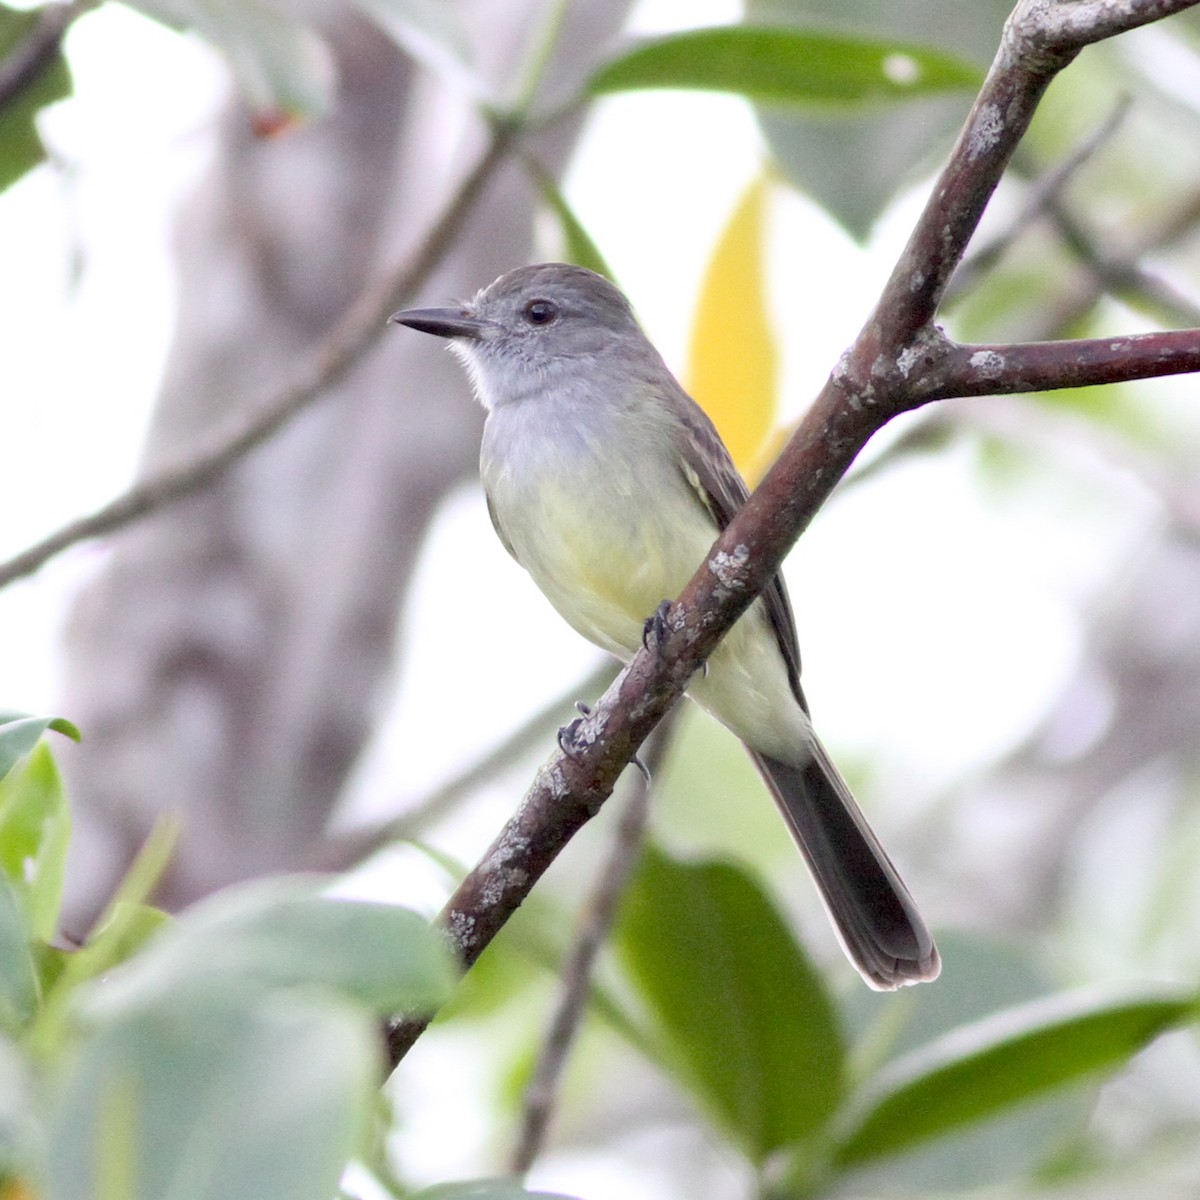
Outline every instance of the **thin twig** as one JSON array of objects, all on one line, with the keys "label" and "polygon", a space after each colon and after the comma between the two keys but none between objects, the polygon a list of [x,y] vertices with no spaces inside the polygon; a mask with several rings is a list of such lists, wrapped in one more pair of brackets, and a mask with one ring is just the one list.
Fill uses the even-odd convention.
[{"label": "thin twig", "polygon": [[1200,197],[1190,198],[1178,214],[1172,214],[1163,225],[1143,238],[1136,248],[1117,260],[1110,260],[1111,268],[1105,271],[1087,270],[1083,286],[1045,313],[1044,336],[1053,337],[1077,328],[1087,318],[1097,303],[1119,279],[1122,289],[1119,297],[1129,306],[1163,315],[1173,308],[1178,315],[1194,302],[1171,289],[1165,296],[1155,287],[1150,295],[1141,289],[1144,283],[1168,285],[1139,264],[1142,258],[1169,245],[1184,234],[1186,221],[1194,228],[1200,215]]},{"label": "thin twig", "polygon": [[160,469],[90,515],[75,520],[0,565],[0,588],[34,572],[51,558],[75,544],[111,532],[159,510],[204,487],[274,435],[282,427],[347,374],[386,327],[387,314],[409,301],[441,261],[488,182],[508,153],[515,132],[508,124],[494,124],[482,155],[459,184],[413,256],[393,269],[358,298],[304,366],[279,390],[215,434],[187,459]]},{"label": "thin twig", "polygon": [[976,249],[960,263],[952,278],[943,305],[968,291],[1007,254],[1014,244],[1046,211],[1051,202],[1060,197],[1082,167],[1087,164],[1112,137],[1128,113],[1131,103],[1129,95],[1121,96],[1106,118],[1063,160],[1037,177],[1027,191],[1020,211],[1004,230]]},{"label": "thin twig", "polygon": [[1172,212],[1166,215],[1144,240],[1141,246],[1140,255],[1155,249],[1164,249],[1193,232],[1200,219],[1200,188],[1191,194]]},{"label": "thin twig", "polygon": [[[995,187],[1051,81],[1085,45],[1191,6],[1196,0],[1074,0],[1070,5],[1020,0],[1004,31],[1001,47],[949,159],[867,324],[841,360],[782,454],[718,540],[665,618],[666,636],[643,647],[579,726],[571,756],[558,752],[541,768],[519,808],[437,918],[464,969],[473,964],[572,836],[599,810],[626,764],[676,700],[717,643],[779,570],[784,557],[868,440],[893,417],[940,396],[971,395],[996,360],[988,356],[1017,348],[956,348],[933,325],[938,304]],[[1092,366],[1076,342],[1058,348],[1060,372],[1072,381],[1053,383],[1052,351],[1027,347],[1021,370],[1051,386],[1079,386]],[[420,1035],[430,1018],[410,1015],[389,1023],[388,1052],[394,1066]],[[1152,373],[1153,345],[1123,338],[1145,374]],[[1119,369],[1091,342],[1096,381],[1112,379]],[[1195,369],[1181,345],[1161,344],[1176,356],[1161,372]],[[1200,331],[1191,334],[1200,362]]]},{"label": "thin twig", "polygon": [[1200,305],[1138,262],[1140,255],[1124,256],[1111,254],[1101,248],[1099,242],[1069,208],[1061,197],[1054,197],[1046,204],[1046,209],[1064,243],[1095,279],[1098,291],[1105,292],[1128,304],[1152,309],[1158,319],[1166,323],[1200,324]]},{"label": "thin twig", "polygon": [[[840,483],[838,494],[879,475],[909,455],[934,452],[962,431],[986,428],[994,436],[1017,436],[1017,422],[1002,420],[995,429],[988,426],[990,411],[960,408],[951,411],[936,409],[927,411],[920,421],[912,423],[905,433],[863,466],[856,466]],[[1189,197],[1138,241],[1140,248],[1126,262],[1136,265],[1137,259],[1174,243],[1194,231],[1200,220],[1200,190]],[[1178,523],[1194,537],[1198,535],[1197,509],[1190,496],[1182,494],[1158,472],[1150,471],[1134,447],[1124,440],[1124,462],[1154,482],[1148,486],[1167,501]],[[1070,311],[1049,313],[1044,328],[1036,335],[1039,341],[1059,340],[1064,330],[1077,326],[1079,319],[1105,294],[1105,280],[1099,273],[1091,273],[1088,295],[1078,298]],[[1126,271],[1123,275],[1131,288],[1137,288],[1150,273]],[[1105,454],[1114,461],[1120,460],[1116,439],[1107,438]],[[1148,307],[1153,307],[1153,300],[1138,293],[1125,299],[1135,307],[1143,297]],[[962,267],[951,282],[957,293]],[[1070,436],[1077,440],[1081,433],[1078,427]],[[1093,423],[1089,435],[1100,436]],[[1196,313],[1193,323],[1200,324],[1200,312]],[[1047,420],[1043,409],[1041,421]],[[1028,429],[1021,436],[1030,437]]]},{"label": "thin twig", "polygon": [[606,659],[531,716],[501,742],[457,775],[443,783],[399,816],[372,827],[327,840],[316,848],[313,868],[325,871],[343,871],[366,860],[373,854],[396,842],[414,839],[484,784],[547,740],[549,730],[562,723],[562,717],[581,696],[592,695],[613,676],[614,662]]},{"label": "thin twig", "polygon": [[[631,782],[630,793],[615,832],[613,844],[583,918],[577,938],[563,967],[562,992],[523,1097],[521,1123],[510,1165],[511,1174],[524,1176],[542,1150],[553,1111],[562,1074],[585,1011],[596,960],[614,923],[621,900],[633,872],[646,826],[652,784],[640,772]],[[656,776],[669,748],[674,721],[672,713],[656,730],[644,758],[650,777]]]},{"label": "thin twig", "polygon": [[[987,414],[958,408],[952,411],[930,410],[878,455],[850,472],[839,485],[839,494],[878,475],[909,455],[929,453],[943,446],[962,429],[975,429],[987,423]],[[1137,248],[1121,263],[1134,268],[1143,256],[1168,247],[1194,232],[1200,221],[1200,189],[1190,195],[1137,240]],[[1090,273],[1088,294],[1078,297],[1069,311],[1050,312],[1043,328],[1035,336],[1039,342],[1061,339],[1064,331],[1074,327],[1105,293],[1107,283],[1101,273]],[[1195,536],[1195,506],[1189,497],[1174,495],[1168,500],[1177,520]],[[1086,147],[1100,145],[1099,131],[1053,174],[1061,178],[1071,174],[1063,169],[1088,158],[1083,152]],[[1125,269],[1121,275],[1134,290],[1151,275],[1147,271]],[[965,269],[976,262],[976,256],[962,264],[950,283],[957,295]],[[1027,222],[1020,219],[997,240],[1007,243]],[[1154,300],[1139,293],[1125,298],[1136,307],[1142,299],[1152,308]],[[1062,194],[1059,188],[1047,188],[1037,207],[1043,207],[1045,198]],[[1114,445],[1109,445],[1106,452],[1114,461],[1119,458]],[[1158,480],[1158,495],[1168,490],[1165,480]],[[1134,448],[1123,442],[1127,459],[1134,454]],[[1146,475],[1153,474],[1142,464],[1133,468]],[[1200,311],[1189,322],[1200,325]],[[1006,423],[1003,430],[1014,430],[1015,422]],[[1005,436],[1002,431],[990,430],[996,436]]]}]

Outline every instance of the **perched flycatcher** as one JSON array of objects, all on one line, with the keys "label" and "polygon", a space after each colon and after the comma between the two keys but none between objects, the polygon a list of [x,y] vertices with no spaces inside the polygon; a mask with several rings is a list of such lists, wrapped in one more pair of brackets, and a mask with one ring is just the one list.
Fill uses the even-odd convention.
[{"label": "perched flycatcher", "polygon": [[[459,307],[399,311],[391,320],[445,338],[464,363],[487,414],[481,449],[481,475],[493,524],[503,544],[568,622],[582,635],[626,662],[640,649],[647,620],[663,600],[679,594],[749,493],[712,423],[679,385],[640,328],[624,295],[604,278],[576,266],[543,264],[511,271]],[[800,684],[797,638],[783,579],[779,574],[725,637],[688,689],[690,696],[743,740],[802,850],[849,958],[872,987],[884,990],[937,977],[941,965],[936,947],[905,886],[813,730]]]}]

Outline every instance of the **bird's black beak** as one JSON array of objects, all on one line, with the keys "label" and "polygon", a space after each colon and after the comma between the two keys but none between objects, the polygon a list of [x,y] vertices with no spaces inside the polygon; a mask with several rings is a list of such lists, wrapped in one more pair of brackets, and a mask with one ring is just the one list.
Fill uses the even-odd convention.
[{"label": "bird's black beak", "polygon": [[448,308],[411,309],[398,311],[389,317],[389,323],[397,323],[420,331],[446,338],[461,338],[477,340],[485,337],[491,323],[475,316],[466,308]]}]

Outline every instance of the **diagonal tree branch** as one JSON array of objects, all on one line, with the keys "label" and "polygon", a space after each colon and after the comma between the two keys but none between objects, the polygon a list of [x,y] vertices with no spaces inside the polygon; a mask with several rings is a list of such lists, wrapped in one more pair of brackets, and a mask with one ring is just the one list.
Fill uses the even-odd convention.
[{"label": "diagonal tree branch", "polygon": [[465,175],[413,255],[360,294],[325,341],[282,388],[213,436],[189,458],[158,470],[94,512],[69,523],[0,565],[0,588],[33,573],[53,557],[77,543],[109,533],[200,490],[259,446],[344,377],[373,345],[385,327],[388,314],[409,301],[440,262],[487,185],[510,150],[515,130],[498,120],[479,159]]},{"label": "diagonal tree branch", "polygon": [[[988,201],[1050,82],[1084,46],[1190,7],[1196,0],[1020,0],[1006,25],[999,51],[948,161],[871,317],[834,371],[784,451],[721,537],[667,615],[668,637],[641,650],[580,725],[574,754],[557,753],[541,768],[518,809],[438,917],[464,969],[476,959],[568,841],[606,800],[622,770],[722,637],[778,570],[785,556],[870,437],[896,415],[973,386],[986,363],[970,361],[980,348],[954,348],[932,323],[937,306]],[[1071,342],[1058,347],[1061,372],[1070,374],[1071,386],[1112,379],[1111,361],[1071,368],[1061,365],[1078,361]],[[393,1066],[425,1028],[428,1019],[411,1017],[390,1022],[387,1041]],[[957,349],[968,354],[957,375],[948,367]],[[1181,353],[1173,370],[1190,370],[1192,360]],[[1031,374],[1048,378],[1052,373],[1044,360]],[[994,377],[987,390],[1000,390]]]},{"label": "diagonal tree branch", "polygon": [[1054,204],[1060,201],[1066,189],[1081,169],[1107,145],[1127,115],[1131,104],[1129,95],[1120,97],[1104,120],[1064,159],[1032,180],[1020,211],[1006,229],[981,246],[977,246],[959,265],[952,279],[943,303],[950,303],[956,297],[965,293],[1000,261],[1025,231]]}]

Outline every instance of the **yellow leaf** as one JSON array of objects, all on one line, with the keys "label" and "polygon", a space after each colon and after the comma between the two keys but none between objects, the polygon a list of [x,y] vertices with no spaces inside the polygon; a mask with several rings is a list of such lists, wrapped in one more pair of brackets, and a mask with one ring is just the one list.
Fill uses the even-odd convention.
[{"label": "yellow leaf", "polygon": [[768,179],[762,175],[747,188],[719,238],[705,274],[691,336],[687,374],[690,392],[712,418],[738,467],[751,482],[764,465],[762,454],[775,420],[777,389],[777,353],[767,305],[764,253],[764,232],[768,195]]}]

